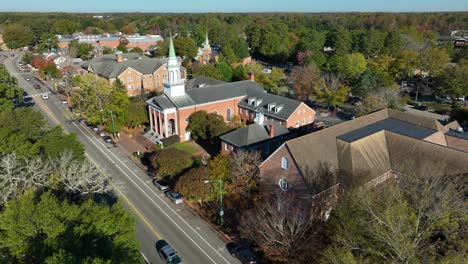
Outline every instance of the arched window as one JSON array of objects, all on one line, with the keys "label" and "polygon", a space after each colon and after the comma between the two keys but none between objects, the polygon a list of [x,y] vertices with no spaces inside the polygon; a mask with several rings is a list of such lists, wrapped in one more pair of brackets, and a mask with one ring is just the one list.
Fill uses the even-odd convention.
[{"label": "arched window", "polygon": [[282,191],[288,191],[289,187],[289,184],[286,179],[282,178],[281,178],[278,183],[279,186]]},{"label": "arched window", "polygon": [[226,119],[229,123],[231,120],[231,108],[227,108]]},{"label": "arched window", "polygon": [[283,169],[288,170],[289,166],[289,162],[287,157],[283,156],[281,162],[281,166]]}]

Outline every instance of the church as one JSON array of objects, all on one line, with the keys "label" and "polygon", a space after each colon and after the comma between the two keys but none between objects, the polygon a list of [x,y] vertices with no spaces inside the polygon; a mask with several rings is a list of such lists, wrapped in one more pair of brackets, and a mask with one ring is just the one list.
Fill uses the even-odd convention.
[{"label": "church", "polygon": [[223,117],[226,122],[231,122],[234,116],[238,116],[240,120],[248,124],[265,121],[274,122],[287,128],[297,128],[310,125],[315,121],[315,111],[302,102],[288,98],[268,93],[255,82],[253,73],[248,80],[228,83],[208,78],[202,77],[187,81],[181,67],[181,63],[176,56],[172,38],[170,38],[169,55],[167,62],[167,78],[164,83],[164,94],[148,99],[149,116],[151,132],[158,140],[176,135],[183,141],[190,140],[190,133],[187,129],[190,115],[195,112],[203,110],[209,113],[215,113]]}]

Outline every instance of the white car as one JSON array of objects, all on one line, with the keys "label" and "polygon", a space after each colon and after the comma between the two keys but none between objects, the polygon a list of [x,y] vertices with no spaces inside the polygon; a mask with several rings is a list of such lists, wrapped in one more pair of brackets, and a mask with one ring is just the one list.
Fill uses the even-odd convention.
[{"label": "white car", "polygon": [[62,104],[67,104],[67,100],[62,100]]},{"label": "white car", "polygon": [[45,100],[49,98],[48,93],[47,95],[46,93],[42,95],[42,98]]}]

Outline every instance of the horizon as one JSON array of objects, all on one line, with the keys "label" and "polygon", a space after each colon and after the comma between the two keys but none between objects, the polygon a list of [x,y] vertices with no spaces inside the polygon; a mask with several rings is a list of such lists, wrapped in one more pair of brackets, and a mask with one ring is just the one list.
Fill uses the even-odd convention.
[{"label": "horizon", "polygon": [[301,0],[279,1],[257,0],[255,1],[243,0],[225,2],[220,5],[220,1],[210,0],[200,0],[196,2],[189,0],[179,0],[176,5],[166,1],[158,0],[135,0],[130,4],[124,0],[112,0],[112,5],[106,1],[84,0],[77,2],[64,1],[51,4],[47,4],[41,3],[36,0],[17,0],[2,8],[1,13],[70,13],[93,14],[137,13],[150,14],[168,14],[191,13],[197,14],[210,13],[429,13],[452,12],[468,12],[468,1],[452,0],[434,0],[429,2],[426,0],[414,0],[408,3],[404,0],[383,1],[367,0],[356,1],[338,0],[318,1],[320,0]]}]

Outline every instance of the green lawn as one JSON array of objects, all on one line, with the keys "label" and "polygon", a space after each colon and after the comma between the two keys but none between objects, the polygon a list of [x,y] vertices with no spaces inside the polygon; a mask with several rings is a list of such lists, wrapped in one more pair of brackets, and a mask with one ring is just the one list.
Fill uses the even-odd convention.
[{"label": "green lawn", "polygon": [[180,143],[179,143],[172,145],[169,147],[167,148],[174,148],[187,153],[191,155],[193,155],[201,151],[200,149],[195,146],[190,142],[182,142]]}]

